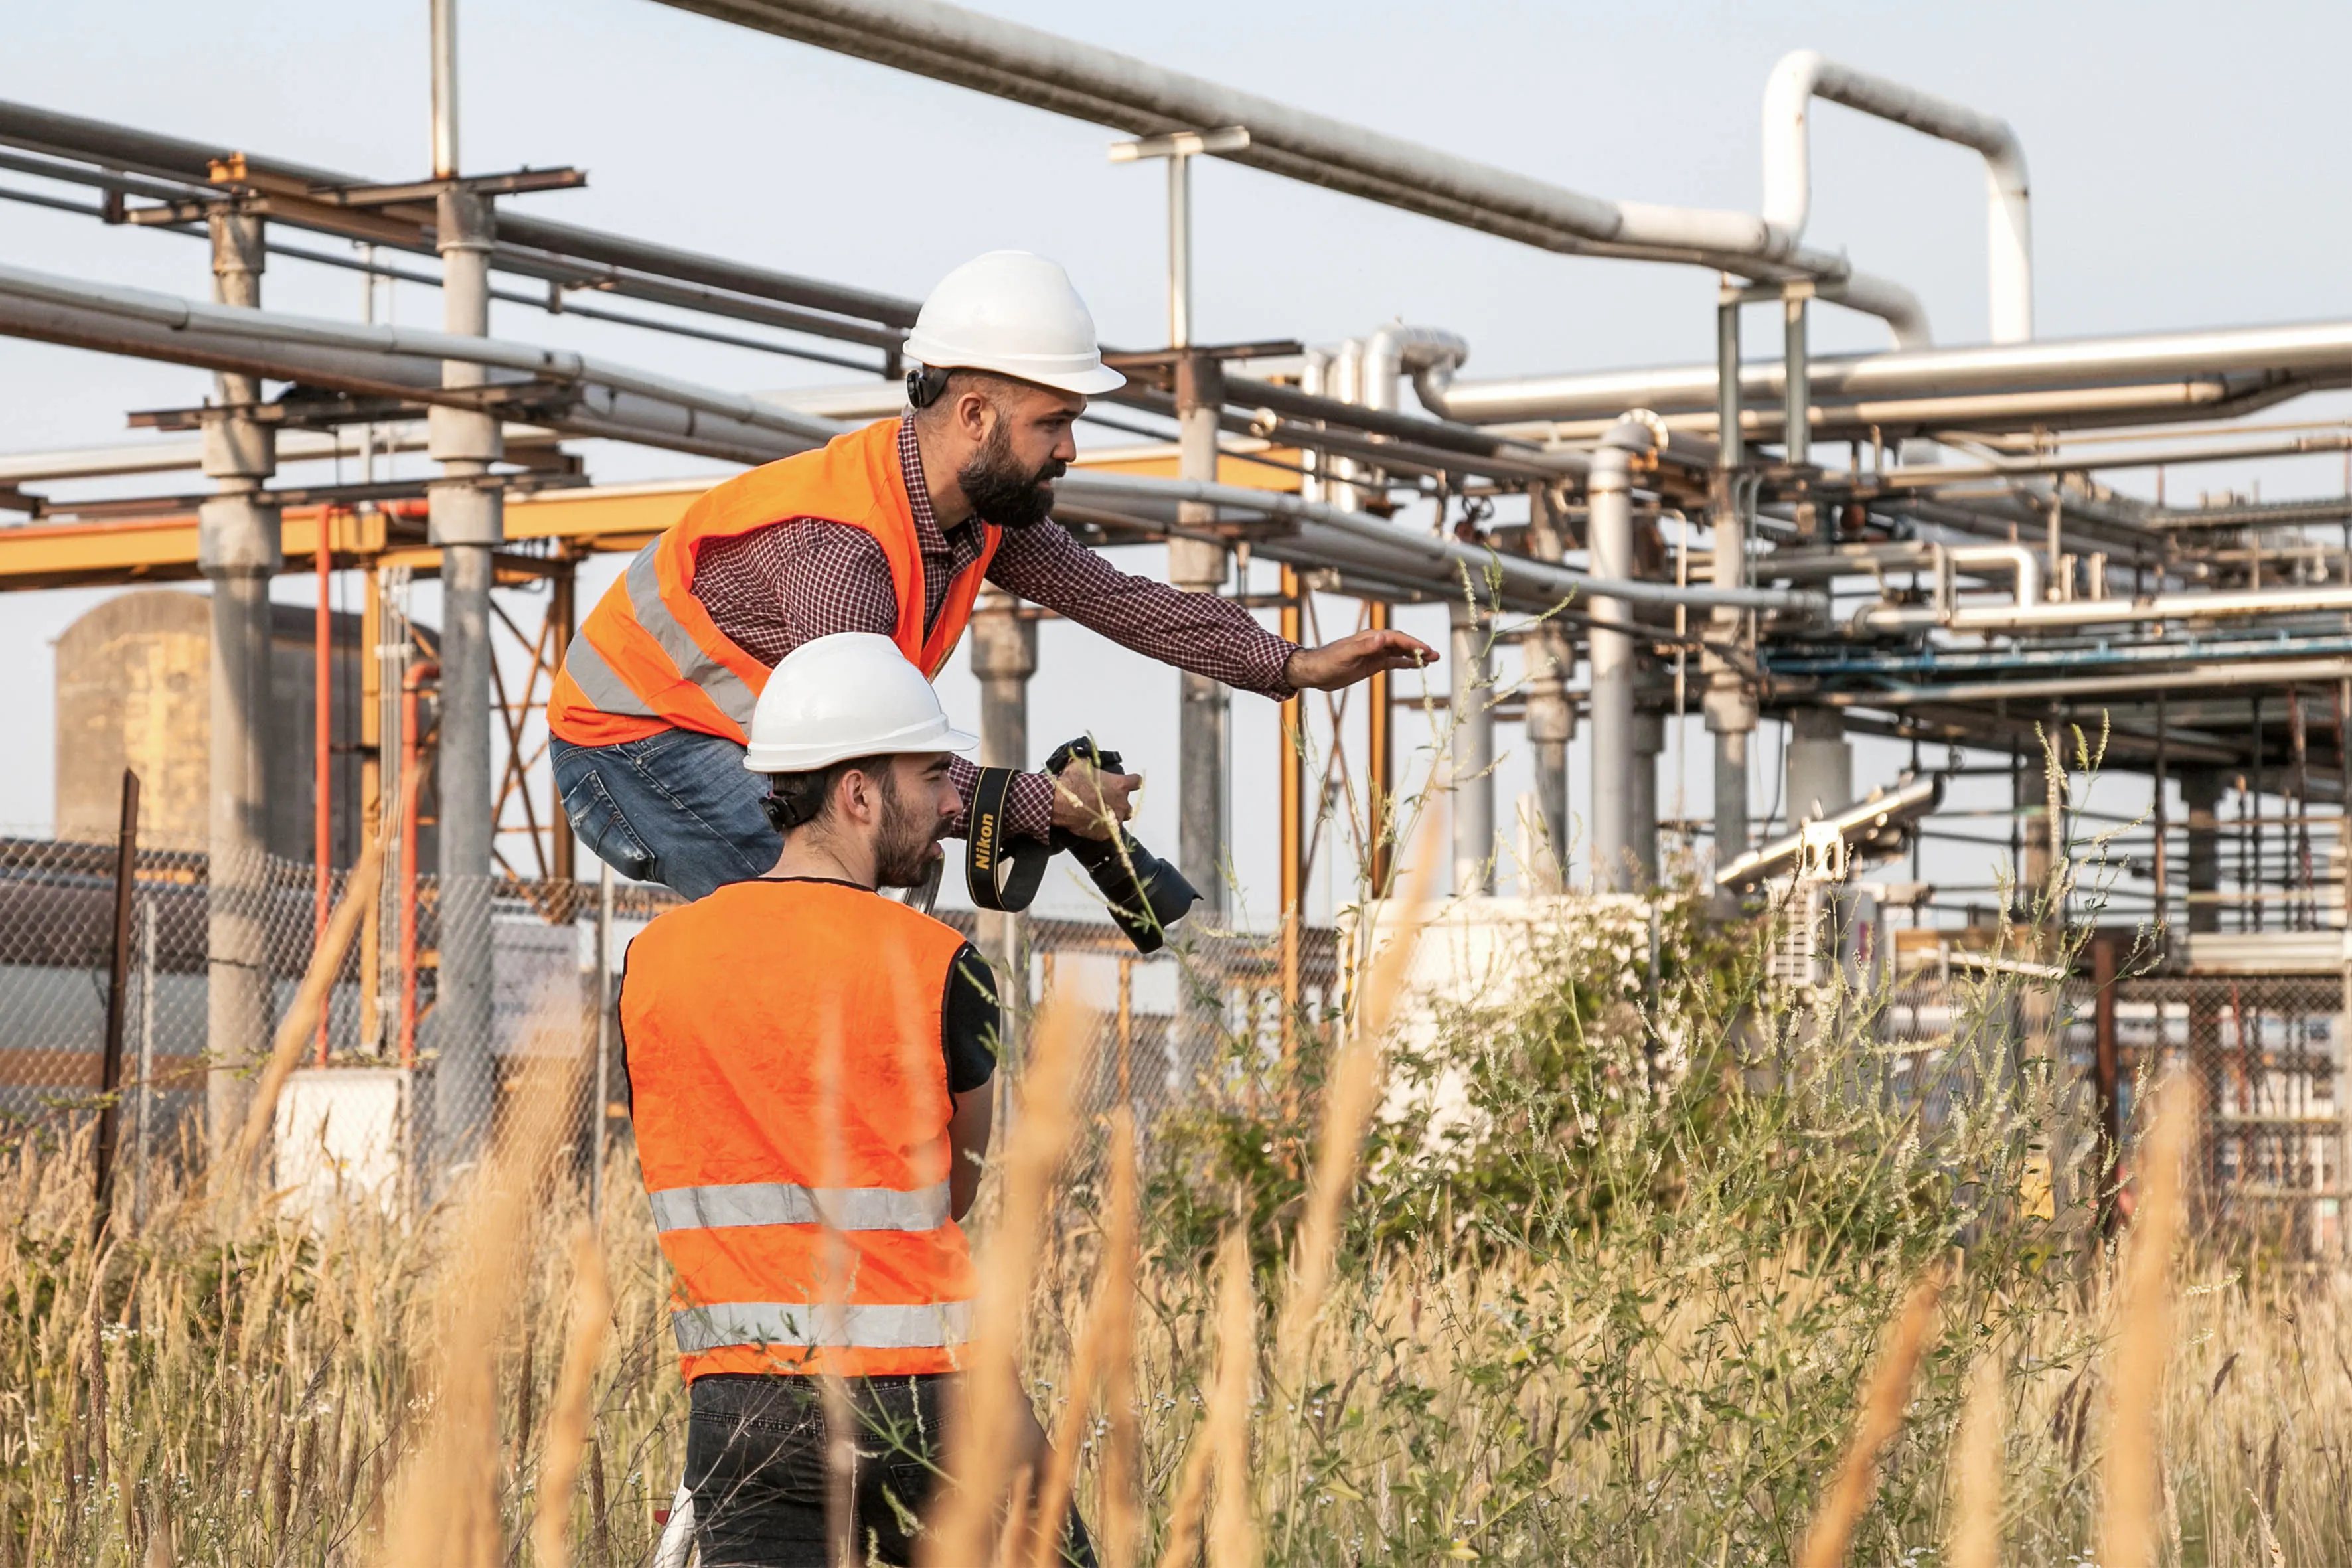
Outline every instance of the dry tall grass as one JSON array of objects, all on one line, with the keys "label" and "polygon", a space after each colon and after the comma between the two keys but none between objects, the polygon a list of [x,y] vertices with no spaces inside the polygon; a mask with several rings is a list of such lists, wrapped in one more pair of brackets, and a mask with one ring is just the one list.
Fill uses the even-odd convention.
[{"label": "dry tall grass", "polygon": [[[1297,1101],[1332,1118],[1282,1121],[1283,1095],[1234,1096],[1213,1126],[1154,1128],[1140,1195],[1119,1196],[1127,1160],[1086,1144],[1075,1190],[1049,1204],[1076,1121],[1066,1112],[1081,1054],[1075,1018],[1041,1027],[991,1240],[996,1292],[982,1320],[1008,1410],[1018,1363],[1074,1467],[1015,1483],[1011,1454],[955,1458],[973,1484],[957,1540],[1036,1564],[1041,1542],[996,1525],[1008,1495],[1052,1500],[1073,1487],[1112,1566],[1472,1561],[1595,1564],[1793,1560],[1848,1451],[1875,1454],[1875,1476],[1847,1467],[1852,1563],[2066,1563],[2100,1551],[2103,1508],[2132,1499],[2154,1562],[2186,1565],[2345,1562],[2352,1537],[2352,1324],[2333,1285],[2250,1256],[2126,1241],[2119,1264],[2077,1229],[2037,1226],[2011,1201],[2032,1150],[2069,1146],[2058,1086],[1956,1066],[1947,1089],[1968,1112],[1933,1127],[1855,1070],[1850,1043],[1774,1033],[1738,990],[1738,966],[1676,928],[1658,997],[1612,989],[1605,953],[1564,935],[1559,992],[1449,1020],[1432,1049],[1470,1073],[1476,1129],[1434,1153],[1419,1128],[1376,1123],[1356,1153],[1370,1055],[1307,1060]],[[555,1144],[571,1116],[518,1117],[469,1195],[402,1224],[361,1203],[313,1221],[258,1205],[159,1204],[148,1226],[91,1247],[87,1137],[17,1143],[0,1173],[0,1565],[553,1563],[619,1568],[643,1561],[682,1462],[684,1402],[667,1331],[667,1279],[624,1152],[596,1244],[611,1264],[610,1310],[599,1310],[578,1240],[583,1198]],[[1963,1239],[1934,1321],[1899,1328],[1907,1290]],[[2161,1142],[2140,1159],[2139,1227],[2163,1211]],[[1388,1078],[1408,1092],[1431,1064],[1391,1041]],[[2144,1489],[2130,1491],[2131,1431],[2147,1433]],[[2160,1249],[2178,1284],[2144,1287]]]}]

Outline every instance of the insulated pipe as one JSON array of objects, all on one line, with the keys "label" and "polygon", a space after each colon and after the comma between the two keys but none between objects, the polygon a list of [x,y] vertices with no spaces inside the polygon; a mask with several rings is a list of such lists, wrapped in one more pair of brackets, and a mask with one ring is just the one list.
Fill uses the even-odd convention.
[{"label": "insulated pipe", "polygon": [[1827,606],[1825,595],[1803,591],[1685,585],[1591,574],[1531,558],[1494,552],[1413,531],[1364,514],[1300,500],[1287,494],[1226,485],[1073,470],[1055,482],[1057,493],[1077,500],[1192,500],[1301,524],[1296,534],[1271,534],[1254,542],[1255,554],[1307,567],[1360,565],[1372,573],[1428,581],[1433,569],[1458,593],[1463,573],[1483,587],[1492,577],[1506,595],[1503,606],[1541,614],[1570,599],[1700,607],[1726,606],[1812,615]]},{"label": "insulated pipe", "polygon": [[1447,763],[1453,851],[1454,891],[1457,897],[1489,896],[1495,891],[1495,748],[1491,622],[1458,600],[1451,607],[1452,737]]},{"label": "insulated pipe", "polygon": [[[1627,891],[1637,888],[1641,867],[1633,815],[1635,656],[1631,605],[1619,598],[1596,602],[1590,636],[1590,708],[1592,723],[1591,801],[1592,816],[1591,883],[1594,891]],[[1608,577],[1630,578],[1633,565],[1631,479],[1634,458],[1650,450],[1651,434],[1645,424],[1622,420],[1595,450],[1588,485],[1588,545],[1595,571]]]},{"label": "insulated pipe", "polygon": [[2141,622],[2352,612],[2352,587],[2314,587],[2224,593],[2191,592],[2133,598],[2035,603],[2005,606],[1960,606],[1945,612],[1930,606],[1877,605],[1864,609],[1853,618],[1852,627],[1862,634],[1939,628],[1961,631],[2005,631],[2131,624]]},{"label": "insulated pipe", "polygon": [[[204,421],[205,472],[221,487],[199,507],[198,566],[211,585],[209,811],[206,910],[207,1134],[213,1159],[225,1163],[247,1119],[254,1089],[251,1063],[268,1047],[273,1011],[268,948],[268,894],[267,781],[271,709],[268,580],[282,565],[278,510],[263,487],[275,469],[274,427],[246,414],[261,399],[257,378],[226,373],[216,378],[218,406]],[[257,309],[266,256],[262,219],[224,211],[210,219],[215,293],[226,312]]]},{"label": "insulated pipe", "polygon": [[1750,214],[1602,200],[1158,67],[1133,58],[935,0],[667,0],[681,8],[1138,135],[1236,125],[1250,131],[1249,146],[1221,155],[1238,163],[1558,252],[1682,262],[1774,280],[1796,275],[1843,283],[1845,304],[1891,320],[1919,315],[1916,301],[1897,286],[1853,273],[1842,255],[1803,248],[1783,229]]},{"label": "insulated pipe", "polygon": [[[1922,399],[2158,384],[2231,374],[2305,378],[2319,385],[2352,379],[2352,321],[2305,324],[1811,357],[1806,370],[1811,400]],[[1480,425],[1518,420],[1609,419],[1626,406],[1646,407],[1665,415],[1714,413],[1718,393],[1717,367],[1713,363],[1453,384],[1444,394],[1444,417]],[[1780,363],[1746,363],[1740,376],[1743,402],[1751,406],[1780,404],[1785,390]]]},{"label": "insulated pipe", "polygon": [[1809,109],[1814,96],[1979,152],[1985,163],[1991,341],[2000,343],[2029,341],[2032,334],[2032,293],[2028,176],[2021,144],[2007,121],[1947,100],[1825,58],[1814,50],[1800,50],[1782,57],[1769,79],[1763,104],[1764,218],[1801,237],[1810,212]]},{"label": "insulated pipe", "polygon": [[2352,678],[2352,658],[2338,658],[2294,660],[2254,660],[2168,671],[1910,685],[1869,691],[1843,691],[1823,694],[1815,700],[1838,707],[1889,708],[1917,704],[2054,699],[2221,688],[2271,689],[2299,683],[2334,682]]}]

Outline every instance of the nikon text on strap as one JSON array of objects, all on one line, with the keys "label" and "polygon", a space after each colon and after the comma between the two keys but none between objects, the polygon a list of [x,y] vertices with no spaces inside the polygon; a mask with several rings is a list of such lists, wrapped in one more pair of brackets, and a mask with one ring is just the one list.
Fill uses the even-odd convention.
[{"label": "nikon text on strap", "polygon": [[1011,835],[1008,812],[1009,792],[1017,771],[1002,768],[982,768],[966,814],[967,885],[975,906],[985,910],[1017,912],[1029,907],[1041,884],[1052,850],[1035,840],[1014,840]]}]

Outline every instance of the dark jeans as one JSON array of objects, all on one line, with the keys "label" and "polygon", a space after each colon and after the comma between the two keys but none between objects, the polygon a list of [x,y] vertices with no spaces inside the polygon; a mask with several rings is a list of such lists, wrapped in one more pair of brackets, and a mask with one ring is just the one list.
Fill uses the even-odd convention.
[{"label": "dark jeans", "polygon": [[758,878],[772,868],[782,842],[761,806],[766,780],[743,767],[744,747],[716,736],[673,727],[639,741],[583,748],[555,737],[550,749],[554,775],[571,826],[589,848],[625,878],[666,884],[691,900],[704,897],[720,886]]},{"label": "dark jeans", "polygon": [[[814,1377],[713,1374],[693,1382],[685,1479],[692,1490],[702,1568],[828,1568],[825,1496],[830,1481],[821,1387]],[[853,1509],[858,1562],[911,1564],[915,1533],[932,1497],[940,1450],[941,1397],[950,1384],[947,1376],[847,1380],[847,1391],[858,1422]],[[1095,1568],[1091,1542],[1074,1507],[1063,1544],[1066,1563]]]}]

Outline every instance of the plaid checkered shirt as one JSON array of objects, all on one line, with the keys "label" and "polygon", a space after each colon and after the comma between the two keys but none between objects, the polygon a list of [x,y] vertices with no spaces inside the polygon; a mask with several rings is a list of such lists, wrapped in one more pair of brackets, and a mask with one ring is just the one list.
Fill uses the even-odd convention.
[{"label": "plaid checkered shirt", "polygon": [[[1294,695],[1283,674],[1297,646],[1266,631],[1242,607],[1214,595],[1183,592],[1150,578],[1125,574],[1051,521],[1003,531],[987,581],[1149,658],[1278,701]],[[807,639],[850,630],[892,635],[898,623],[896,592],[882,545],[863,528],[801,517],[707,545],[698,557],[692,591],[723,635],[771,667]],[[935,624],[950,582],[978,557],[982,541],[977,519],[942,530],[932,505],[911,420],[901,426],[898,449],[924,570],[926,630]],[[1043,840],[1050,831],[1054,785],[1045,774],[1017,777],[1008,797],[1009,827],[1016,834]],[[979,770],[961,757],[952,763],[958,790],[968,805]]]}]

